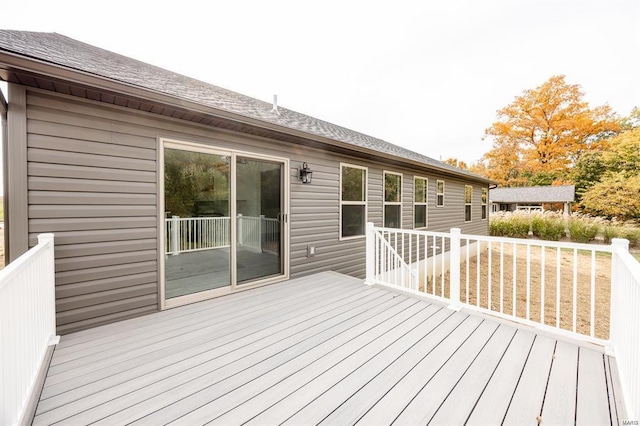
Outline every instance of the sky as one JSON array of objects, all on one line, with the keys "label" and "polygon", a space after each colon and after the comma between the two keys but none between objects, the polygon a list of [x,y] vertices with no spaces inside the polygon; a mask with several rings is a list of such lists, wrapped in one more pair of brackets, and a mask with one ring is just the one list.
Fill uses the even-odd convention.
[{"label": "sky", "polygon": [[55,32],[268,102],[277,94],[279,105],[374,136],[439,160],[454,157],[472,164],[491,148],[492,140],[483,138],[484,132],[496,119],[496,112],[510,103],[525,90],[535,88],[553,75],[564,74],[568,83],[580,85],[590,106],[607,104],[624,117],[640,102],[640,0],[526,0],[318,1],[242,0],[228,1],[109,1],[25,0],[6,2],[0,7],[0,28]]}]

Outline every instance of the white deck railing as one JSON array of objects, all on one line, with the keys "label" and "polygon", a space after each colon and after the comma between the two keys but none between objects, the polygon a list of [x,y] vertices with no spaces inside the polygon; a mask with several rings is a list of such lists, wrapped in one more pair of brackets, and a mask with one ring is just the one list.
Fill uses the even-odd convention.
[{"label": "white deck railing", "polygon": [[[178,216],[174,216],[165,220],[165,250],[167,255],[176,255],[182,253],[230,247],[230,217],[182,218]],[[263,216],[256,217],[244,216],[238,213],[237,222],[238,245],[251,250],[260,251],[265,248],[265,242],[278,239],[280,234],[280,220],[273,218],[267,218]]]},{"label": "white deck railing", "polygon": [[178,216],[172,216],[174,217],[165,219],[165,231],[166,253],[174,255],[181,253],[212,249],[216,248],[229,247],[230,243],[230,217],[224,217],[182,218]]},{"label": "white deck railing", "polygon": [[623,394],[630,419],[638,419],[640,415],[640,265],[628,251],[628,240],[613,240],[614,250],[612,265],[611,326],[610,344],[618,366]]},{"label": "white deck railing", "polygon": [[38,237],[38,244],[0,271],[0,424],[5,425],[18,424],[24,420],[26,406],[32,395],[38,374],[41,369],[49,346],[57,344],[55,310],[54,242],[52,234],[43,234]]},{"label": "white deck railing", "polygon": [[597,245],[507,238],[461,234],[459,229],[453,229],[448,233],[379,228],[370,223],[367,226],[367,260],[366,283],[379,284],[439,299],[456,309],[465,307],[601,345],[616,357],[621,376],[629,414],[640,415],[640,283],[640,265],[628,252],[628,241],[615,239],[613,245]]}]

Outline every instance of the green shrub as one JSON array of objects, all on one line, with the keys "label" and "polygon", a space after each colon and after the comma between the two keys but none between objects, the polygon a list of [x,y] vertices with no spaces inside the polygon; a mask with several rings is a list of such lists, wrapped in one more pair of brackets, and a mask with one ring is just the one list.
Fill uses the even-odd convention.
[{"label": "green shrub", "polygon": [[580,217],[572,217],[569,221],[568,226],[571,240],[575,242],[582,243],[587,243],[594,240],[599,231],[599,225],[593,221],[586,218]]},{"label": "green shrub", "polygon": [[630,227],[622,227],[618,229],[620,229],[619,238],[623,238],[629,240],[630,246],[634,248],[640,247],[640,228]]},{"label": "green shrub", "polygon": [[505,219],[501,217],[502,218],[499,218],[491,219],[490,224],[490,235],[493,236],[505,236],[506,223]]},{"label": "green shrub", "polygon": [[609,225],[604,227],[602,232],[603,234],[604,243],[609,244],[610,244],[612,239],[615,238],[620,238],[621,232],[621,230],[619,226],[613,226]]},{"label": "green shrub", "polygon": [[498,216],[491,219],[490,224],[490,235],[495,236],[501,236],[513,238],[527,238],[530,228],[531,219],[528,215],[520,214],[509,214],[509,213],[503,216]]},{"label": "green shrub", "polygon": [[543,215],[536,215],[531,221],[531,228],[533,235],[543,240],[556,241],[560,240],[565,234],[565,225],[563,220],[559,218]]},{"label": "green shrub", "polygon": [[513,215],[509,218],[508,223],[507,232],[506,236],[513,238],[527,238],[530,228],[530,218],[523,215]]}]

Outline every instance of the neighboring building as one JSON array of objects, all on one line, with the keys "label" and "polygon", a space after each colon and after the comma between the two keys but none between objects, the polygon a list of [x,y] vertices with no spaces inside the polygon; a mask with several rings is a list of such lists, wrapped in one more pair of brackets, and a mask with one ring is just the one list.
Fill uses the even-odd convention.
[{"label": "neighboring building", "polygon": [[488,234],[487,193],[491,181],[373,137],[217,87],[53,33],[0,31],[0,79],[8,82],[8,106],[5,115],[5,206],[7,259],[12,260],[35,244],[38,233],[55,232],[57,321],[60,333],[75,331],[256,286],[327,270],[363,277],[365,268],[365,223],[442,231],[457,227],[470,234]]},{"label": "neighboring building", "polygon": [[505,211],[525,210],[532,211],[556,210],[556,206],[560,206],[564,213],[568,215],[570,212],[570,207],[575,198],[575,187],[571,185],[563,186],[516,187],[510,188],[496,188],[490,189],[489,196],[492,212]]}]

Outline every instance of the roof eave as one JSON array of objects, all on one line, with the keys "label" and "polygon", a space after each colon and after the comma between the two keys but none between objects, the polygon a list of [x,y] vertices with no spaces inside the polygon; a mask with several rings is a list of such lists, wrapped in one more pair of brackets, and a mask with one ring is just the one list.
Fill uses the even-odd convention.
[{"label": "roof eave", "polygon": [[295,129],[256,119],[199,103],[187,100],[149,89],[75,69],[5,51],[0,51],[0,68],[9,71],[23,71],[90,87],[145,99],[174,107],[183,108],[202,114],[210,115],[263,129],[286,134],[331,146],[362,153],[412,165],[467,179],[471,179],[489,184],[496,184],[491,180],[478,175],[461,172],[438,166],[378,151]]}]

